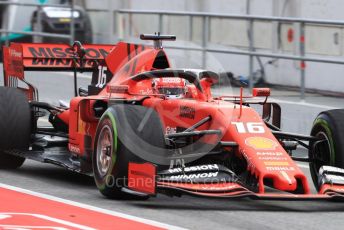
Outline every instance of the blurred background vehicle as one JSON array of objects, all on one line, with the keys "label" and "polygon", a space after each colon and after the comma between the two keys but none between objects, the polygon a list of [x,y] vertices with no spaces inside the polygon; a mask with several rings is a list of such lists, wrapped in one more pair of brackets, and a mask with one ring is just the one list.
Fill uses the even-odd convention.
[{"label": "blurred background vehicle", "polygon": [[[12,4],[14,5],[0,5],[0,22],[1,28],[5,28],[9,30],[27,32],[35,31],[60,34],[70,34],[71,11],[70,1],[62,0],[36,1],[38,0],[23,0],[17,1],[1,0],[0,3],[2,2],[24,4],[36,4],[41,2],[56,5],[55,7],[40,5],[42,6],[23,6]],[[92,28],[89,16],[83,7],[76,5],[73,10],[74,29],[75,31],[74,36],[75,40],[78,40],[84,43],[92,43]],[[65,38],[34,36],[28,34],[10,33],[2,33],[0,42],[5,43],[5,41],[12,42],[28,42],[69,43],[69,39]]]},{"label": "blurred background vehicle", "polygon": [[[42,26],[42,32],[58,33],[65,34],[70,34],[71,8],[47,7],[43,7],[33,12],[31,19],[31,27],[33,31],[37,31],[39,26],[38,14],[41,14]],[[73,13],[75,30],[74,39],[79,41],[83,43],[92,43],[92,28],[91,24],[90,19],[87,13],[83,8],[79,6],[75,6]],[[50,43],[63,42],[68,43],[70,40],[61,38],[59,39],[51,37],[43,37],[33,36],[33,42],[39,42]]]}]

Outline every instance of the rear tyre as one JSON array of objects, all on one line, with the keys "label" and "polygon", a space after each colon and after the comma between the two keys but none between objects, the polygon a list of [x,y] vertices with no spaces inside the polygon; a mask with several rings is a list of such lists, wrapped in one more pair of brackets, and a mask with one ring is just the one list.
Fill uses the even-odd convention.
[{"label": "rear tyre", "polygon": [[0,87],[0,156],[0,168],[13,169],[20,167],[24,163],[25,159],[21,157],[5,153],[5,151],[17,151],[28,150],[30,142],[31,128],[31,116],[30,107],[28,101],[23,92],[19,90],[14,88]]},{"label": "rear tyre", "polygon": [[310,143],[309,159],[314,159],[310,164],[310,171],[315,187],[319,190],[318,173],[321,166],[326,165],[344,168],[344,109],[336,109],[322,112],[318,115],[313,124],[311,135],[323,139],[323,141],[314,141]]},{"label": "rear tyre", "polygon": [[[138,156],[138,151],[144,151],[149,149],[149,145],[161,149],[161,154],[164,154],[165,145],[165,141],[161,122],[159,117],[154,110],[142,106],[121,104],[110,107],[103,115],[98,125],[95,140],[94,153],[92,159],[93,171],[96,184],[100,192],[106,197],[116,199],[145,199],[149,197],[140,197],[123,192],[122,188],[127,186],[128,182],[128,166],[129,162],[142,163],[147,161]],[[144,119],[145,121],[144,126],[140,129],[138,129]],[[143,144],[140,144],[141,140]],[[149,114],[149,116],[144,115]]]}]

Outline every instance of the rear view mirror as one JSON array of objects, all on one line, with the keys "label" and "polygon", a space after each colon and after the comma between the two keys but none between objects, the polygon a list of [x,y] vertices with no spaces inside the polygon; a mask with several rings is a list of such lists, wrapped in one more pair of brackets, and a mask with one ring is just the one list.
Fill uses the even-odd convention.
[{"label": "rear view mirror", "polygon": [[252,96],[255,97],[266,97],[270,96],[271,91],[270,88],[253,88],[252,92]]},{"label": "rear view mirror", "polygon": [[78,94],[79,92],[79,96],[88,96],[88,90],[87,89],[83,87],[79,87]]},{"label": "rear view mirror", "polygon": [[216,84],[217,82],[218,84],[219,79],[219,75],[214,72],[210,71],[204,71],[199,73],[199,79],[202,81],[206,81],[210,83],[212,85]]}]

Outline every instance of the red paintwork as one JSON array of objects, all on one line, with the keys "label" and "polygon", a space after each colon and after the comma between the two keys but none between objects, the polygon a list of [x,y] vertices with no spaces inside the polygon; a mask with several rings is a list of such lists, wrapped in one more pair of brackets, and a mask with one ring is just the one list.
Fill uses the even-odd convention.
[{"label": "red paintwork", "polygon": [[331,194],[336,193],[344,195],[344,186],[338,185],[324,184],[320,189],[319,194]]},{"label": "red paintwork", "polygon": [[235,182],[231,182],[212,184],[208,183],[207,185],[206,183],[200,184],[182,183],[162,182],[158,182],[158,186],[163,187],[168,187],[179,188],[197,192],[208,192],[212,193],[216,192],[219,193],[223,193],[233,191],[250,191]]},{"label": "red paintwork", "polygon": [[[79,63],[73,64],[73,51],[71,47],[65,44],[23,43],[11,43],[10,47],[3,46],[4,74],[4,86],[11,87],[16,87],[23,91],[27,94],[29,100],[34,100],[37,95],[33,86],[25,82],[28,86],[28,89],[21,88],[17,87],[18,83],[16,82],[25,80],[24,71],[33,70],[73,70],[75,66],[81,69]],[[97,62],[101,64],[107,55],[115,46],[113,45],[109,45],[85,44],[84,47],[86,51],[86,54],[84,58],[82,69],[85,71],[90,71],[94,69]],[[15,81],[9,81],[10,78],[18,79]]]},{"label": "red paintwork", "polygon": [[253,88],[252,92],[252,96],[255,97],[259,96],[263,96],[267,97],[270,96],[271,91],[270,88]]},{"label": "red paintwork", "polygon": [[270,193],[264,193],[264,194],[252,192],[238,184],[234,182],[221,183],[211,184],[200,184],[180,183],[162,182],[158,182],[157,187],[161,189],[171,188],[172,189],[176,188],[181,189],[190,194],[204,197],[221,198],[225,198],[248,197],[256,199],[272,200],[276,199],[285,200],[329,200],[333,199],[333,195],[337,195],[337,198],[343,198],[340,194],[333,192],[331,194],[325,193],[327,194],[292,194]]},{"label": "red paintwork", "polygon": [[[24,70],[23,65],[20,64],[23,62],[22,50],[22,46],[18,44],[13,44],[9,47],[4,47],[3,52],[4,60],[3,58],[4,64],[4,69],[9,76],[15,76],[20,79],[24,79]],[[7,84],[7,80],[5,77],[5,84]]]},{"label": "red paintwork", "polygon": [[155,179],[156,173],[156,167],[152,164],[148,163],[140,164],[130,162],[128,168],[128,187],[131,189],[148,194],[152,195],[156,194],[156,183]]},{"label": "red paintwork", "polygon": [[[30,43],[25,44],[25,43],[18,44],[12,43],[11,47],[14,45],[18,45],[22,47],[23,55],[23,64],[24,68],[29,70],[33,70],[37,68],[62,69],[73,69],[73,64],[72,60],[74,55],[73,50],[69,45],[63,44],[50,44],[38,43],[34,44]],[[86,51],[86,54],[84,58],[85,63],[84,64],[83,69],[89,69],[93,67],[94,61],[99,61],[103,60],[107,55],[115,46],[109,45],[85,44],[84,47]]]},{"label": "red paintwork", "polygon": [[[264,194],[264,180],[272,180],[273,185],[276,189],[284,191],[295,191],[298,185],[302,185],[305,195],[310,193],[309,184],[306,177],[284,149],[265,124],[260,115],[252,107],[240,106],[221,100],[226,97],[212,98],[210,87],[212,83],[209,79],[202,79],[200,83],[203,89],[203,93],[193,85],[188,85],[188,92],[184,99],[168,100],[160,95],[154,94],[151,79],[134,81],[130,78],[139,73],[156,69],[155,62],[158,56],[166,61],[164,68],[170,67],[168,59],[163,49],[154,49],[150,47],[119,42],[116,46],[85,45],[85,49],[102,49],[110,52],[107,56],[98,58],[99,63],[106,66],[113,76],[109,83],[97,96],[81,97],[76,97],[71,100],[69,113],[61,114],[62,119],[69,125],[69,150],[73,153],[81,156],[85,155],[84,139],[86,135],[94,139],[98,121],[91,109],[95,100],[107,101],[111,99],[124,98],[130,100],[137,100],[148,97],[142,101],[142,105],[156,110],[159,114],[165,128],[170,127],[178,127],[187,128],[207,116],[211,116],[212,120],[198,128],[198,130],[217,129],[222,131],[221,141],[235,141],[240,145],[236,154],[240,157],[245,158],[248,164],[247,170],[259,180],[259,194]],[[32,65],[33,56],[29,54],[28,47],[44,48],[51,48],[55,47],[65,49],[66,45],[48,44],[12,44],[11,48],[19,49],[21,45],[23,50],[24,69],[45,68],[61,68],[56,65],[56,60],[49,66],[41,64],[37,66]],[[217,143],[221,139],[216,135],[206,135],[200,139],[206,143]],[[187,107],[192,113],[189,117],[181,116],[182,107]],[[254,126],[252,132],[246,130],[252,124],[259,125],[262,132],[256,132]],[[245,128],[244,132],[240,131],[233,122],[240,122]],[[257,96],[269,94],[269,90],[265,88],[262,92],[256,91]],[[67,58],[59,58],[64,60],[72,58],[68,52]],[[96,59],[91,57],[86,57],[87,61]],[[10,69],[5,66],[5,72],[9,73]],[[87,64],[84,69],[91,68]],[[64,66],[69,70],[72,66]],[[51,60],[51,56],[46,59]]]},{"label": "red paintwork", "polygon": [[23,47],[19,44],[15,44],[15,43],[8,47],[3,46],[3,66],[4,86],[15,87],[23,91],[27,96],[30,101],[34,98],[34,90],[32,86],[28,85],[28,89],[24,88],[18,87],[18,81],[22,81],[24,78],[24,67],[22,63],[23,63]]},{"label": "red paintwork", "polygon": [[48,199],[11,190],[0,187],[0,213],[10,217],[0,219],[0,229],[66,229],[148,229],[167,229],[161,227],[131,219],[112,214],[107,214],[101,211],[90,210],[90,209],[53,200],[52,198]]},{"label": "red paintwork", "polygon": [[58,116],[65,124],[69,125],[70,110],[66,110],[58,114]]}]

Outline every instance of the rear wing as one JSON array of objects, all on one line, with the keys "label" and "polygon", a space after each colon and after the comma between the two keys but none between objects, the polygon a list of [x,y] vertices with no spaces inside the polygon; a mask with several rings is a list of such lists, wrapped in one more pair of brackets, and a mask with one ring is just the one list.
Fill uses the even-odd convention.
[{"label": "rear wing", "polygon": [[115,46],[113,45],[107,45],[87,44],[83,45],[85,52],[82,62],[78,58],[76,53],[71,46],[64,44],[48,44],[40,43],[42,44],[24,43],[11,43],[10,47],[3,47],[4,82],[4,86],[18,88],[27,93],[29,100],[37,100],[38,96],[37,91],[34,86],[25,81],[24,71],[71,71],[76,68],[82,71],[93,71],[100,64],[105,62],[105,58]]}]

